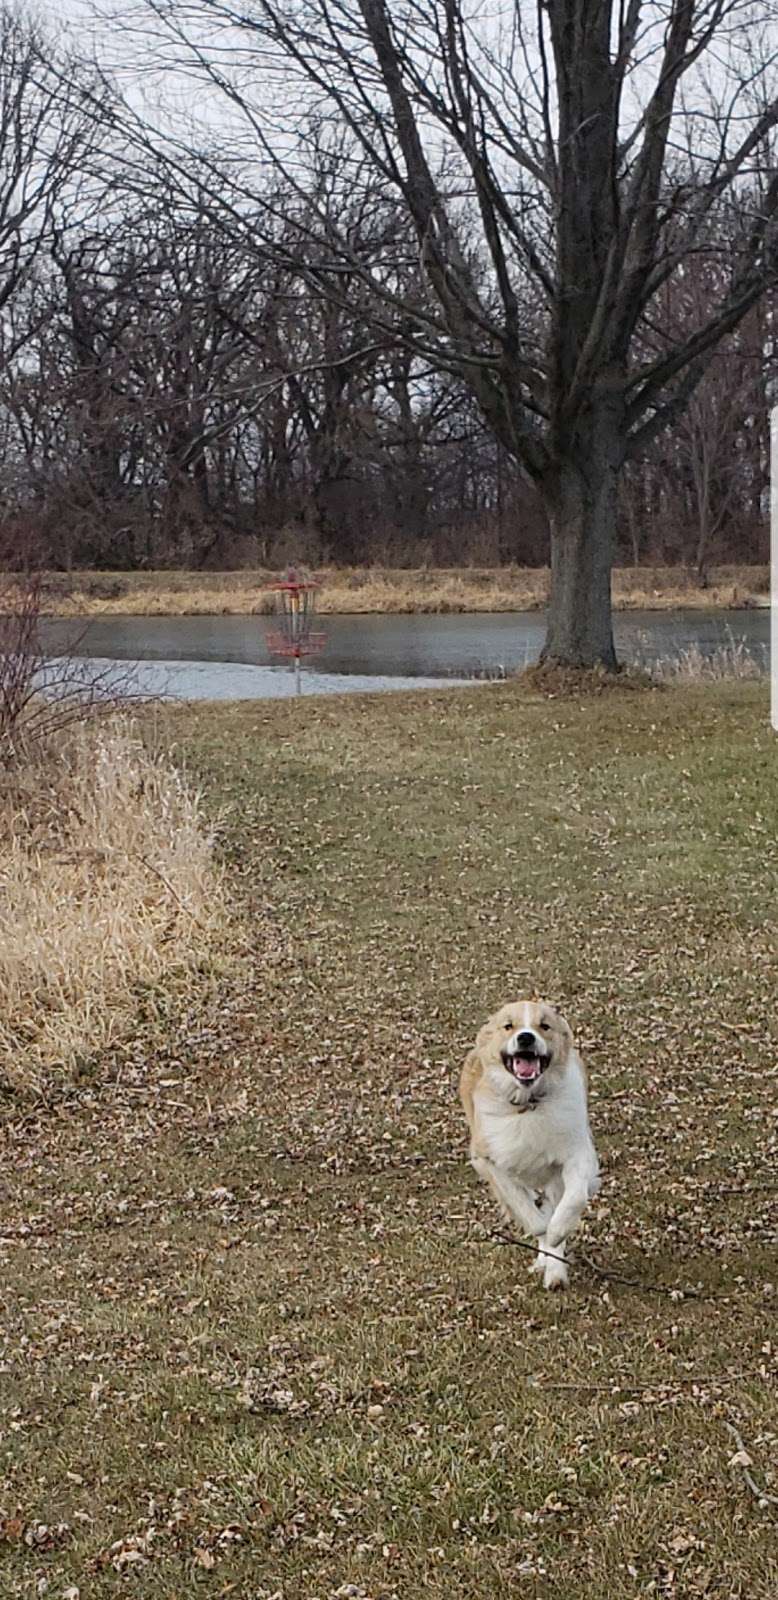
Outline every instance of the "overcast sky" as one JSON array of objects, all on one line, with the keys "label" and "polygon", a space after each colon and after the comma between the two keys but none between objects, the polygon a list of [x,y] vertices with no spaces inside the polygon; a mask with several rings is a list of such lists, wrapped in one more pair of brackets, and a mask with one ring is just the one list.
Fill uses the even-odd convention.
[{"label": "overcast sky", "polygon": [[[191,78],[184,72],[160,65],[159,71],[154,73],[150,58],[141,72],[137,64],[141,49],[137,38],[110,17],[111,11],[120,12],[122,0],[56,0],[40,0],[41,16],[50,18],[53,29],[66,37],[74,50],[97,60],[109,73],[122,92],[136,108],[158,107],[161,99],[184,116],[193,111]],[[198,114],[205,114],[207,98],[215,104],[216,94],[206,96],[204,90],[202,97],[198,94]]]},{"label": "overcast sky", "polygon": [[[201,130],[229,130],[248,157],[248,145],[254,142],[250,122],[242,118],[217,88],[208,86],[194,64],[190,72],[169,63],[182,48],[181,44],[145,41],[118,19],[123,14],[143,19],[141,0],[38,0],[43,15],[51,17],[54,28],[64,32],[74,48],[99,60],[132,106],[160,129],[172,128],[187,141],[187,128],[196,123]],[[236,33],[241,42],[246,87],[262,122],[272,109],[272,137],[277,139],[288,111],[289,120],[285,143],[296,141],[301,107],[309,87],[302,82],[300,72],[287,61],[274,72],[269,65],[272,53],[264,53],[264,61],[247,63],[258,41]],[[717,46],[684,81],[683,97],[698,113],[698,136],[710,103],[711,84],[727,100],[728,50],[740,51],[749,39],[756,49],[768,17],[774,14],[774,0],[761,7],[744,0],[736,18],[740,27],[750,14],[755,26],[741,34],[737,47],[724,28]],[[659,55],[648,58],[628,80],[622,100],[624,133],[639,115],[640,104],[654,85]],[[646,0],[641,48],[659,44],[666,22],[667,7]],[[224,46],[231,34],[206,16],[196,26],[204,43]],[[493,8],[479,12],[489,31],[512,10],[513,0],[494,0]],[[730,123],[730,139],[739,137],[742,116],[749,125],[755,112],[747,102],[738,108]],[[194,8],[181,3],[179,14],[189,27]],[[147,12],[150,31],[161,27]],[[703,88],[697,70],[706,74],[709,86]],[[420,34],[425,52],[432,35]],[[747,59],[737,59],[737,66],[746,71]],[[433,71],[434,56],[428,57]],[[527,43],[532,56],[531,36]]]}]

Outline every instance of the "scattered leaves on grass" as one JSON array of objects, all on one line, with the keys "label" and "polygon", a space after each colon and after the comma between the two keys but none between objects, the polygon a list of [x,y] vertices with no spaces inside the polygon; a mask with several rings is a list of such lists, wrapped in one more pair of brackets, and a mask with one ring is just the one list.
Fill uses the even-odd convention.
[{"label": "scattered leaves on grass", "polygon": [[[171,713],[171,730],[209,791],[235,901],[234,940],[187,1000],[140,999],[136,1029],[95,1061],[89,1081],[4,1122],[0,1244],[5,1300],[0,1359],[0,1505],[7,1527],[68,1527],[68,1537],[36,1550],[18,1533],[0,1538],[3,1594],[19,1600],[45,1579],[49,1594],[175,1600],[191,1590],[264,1599],[473,1600],[527,1585],[536,1598],[768,1600],[778,1590],[770,1497],[778,1491],[778,1347],[774,1333],[777,1028],[771,999],[778,970],[774,916],[778,755],[759,690],[748,686],[536,702],[509,684],[492,692]],[[478,1024],[503,993],[544,989],[567,1010],[591,1068],[592,1114],[606,1180],[587,1221],[568,1299],[549,1303],[526,1272],[522,1253],[496,1247],[490,1201],[468,1174],[455,1077]],[[602,1283],[586,1272],[585,1255],[635,1281]],[[535,760],[543,782],[521,778]]]}]

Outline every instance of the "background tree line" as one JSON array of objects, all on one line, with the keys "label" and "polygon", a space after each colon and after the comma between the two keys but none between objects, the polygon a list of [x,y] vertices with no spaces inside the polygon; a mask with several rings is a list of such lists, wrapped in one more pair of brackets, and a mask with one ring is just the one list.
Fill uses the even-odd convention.
[{"label": "background tree line", "polygon": [[[542,564],[548,561],[548,526],[537,491],[488,428],[462,382],[410,353],[400,339],[375,338],[357,303],[340,310],[291,268],[246,252],[208,218],[180,215],[162,191],[140,212],[128,203],[114,219],[64,231],[54,223],[33,267],[16,286],[4,310],[5,357],[0,368],[0,481],[6,546],[38,539],[51,566],[277,565],[295,553],[316,562],[424,564]],[[772,304],[765,299],[721,346],[683,416],[655,437],[622,480],[616,558],[623,563],[684,563],[704,572],[711,562],[767,560],[766,506],[769,418],[765,382],[770,367]],[[687,277],[690,303],[707,294],[703,268]],[[670,312],[683,332],[684,303],[676,296]]]},{"label": "background tree line", "polygon": [[[116,134],[116,102],[102,75],[56,51],[20,13],[6,6],[0,18],[0,537],[13,562],[34,547],[50,566],[278,565],[294,554],[317,563],[545,564],[549,559],[548,500],[492,421],[458,358],[447,363],[444,343],[418,336],[435,318],[429,268],[408,208],[369,175],[348,191],[343,188],[344,139],[308,129],[305,166],[294,180],[276,168],[252,184],[241,210],[214,202],[214,165],[193,160],[186,177],[146,139],[147,162],[128,161]],[[711,562],[767,559],[768,408],[765,382],[775,367],[775,290],[769,286],[714,347],[682,410],[674,407],[621,472],[614,553],[619,563],[684,563],[704,574]],[[633,360],[647,364],[692,340],[710,305],[725,300],[754,211],[755,197],[746,182],[707,209],[705,249],[691,250],[658,287],[634,341]],[[494,264],[475,230],[466,265],[468,280],[487,302]],[[526,340],[544,333],[530,274],[522,289],[520,316]],[[330,258],[322,219],[337,215]]]}]

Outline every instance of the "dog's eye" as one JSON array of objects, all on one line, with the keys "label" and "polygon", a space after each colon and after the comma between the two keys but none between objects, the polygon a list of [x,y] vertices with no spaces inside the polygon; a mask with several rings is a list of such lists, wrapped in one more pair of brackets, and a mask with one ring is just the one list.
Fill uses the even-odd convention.
[{"label": "dog's eye", "polygon": [[540,1022],[540,1030],[545,1032],[546,1031],[550,1031],[551,1025],[546,1022]]},{"label": "dog's eye", "polygon": [[513,1024],[510,1020],[504,1024],[505,1031],[513,1031]]}]

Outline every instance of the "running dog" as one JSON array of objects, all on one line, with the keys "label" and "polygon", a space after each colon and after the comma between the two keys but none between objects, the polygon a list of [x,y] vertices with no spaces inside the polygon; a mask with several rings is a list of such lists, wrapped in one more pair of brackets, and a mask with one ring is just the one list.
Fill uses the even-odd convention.
[{"label": "running dog", "polygon": [[598,1161],[589,1125],[586,1075],[566,1020],[546,1002],[521,1000],[502,1006],[481,1029],[461,1071],[460,1095],[471,1133],[470,1160],[477,1173],[488,1183],[506,1219],[538,1240],[538,1253],[532,1269],[542,1275],[545,1289],[563,1289],[569,1280],[565,1258],[567,1242],[600,1185]]}]

